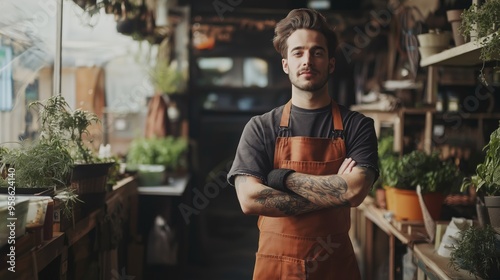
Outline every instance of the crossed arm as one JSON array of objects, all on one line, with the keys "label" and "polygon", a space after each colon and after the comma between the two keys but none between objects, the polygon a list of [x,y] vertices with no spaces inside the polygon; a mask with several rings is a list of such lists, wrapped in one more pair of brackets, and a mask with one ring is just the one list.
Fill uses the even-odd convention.
[{"label": "crossed arm", "polygon": [[267,186],[259,179],[252,176],[240,175],[236,176],[235,181],[236,192],[242,209],[245,214],[249,214],[278,217],[283,216],[291,216],[331,207],[354,207],[359,205],[367,195],[376,175],[374,171],[369,168],[356,166],[356,163],[351,159],[346,159],[340,167],[338,174],[332,175],[311,175],[295,172],[288,176],[286,180],[286,187],[294,193],[287,193],[272,189]]}]

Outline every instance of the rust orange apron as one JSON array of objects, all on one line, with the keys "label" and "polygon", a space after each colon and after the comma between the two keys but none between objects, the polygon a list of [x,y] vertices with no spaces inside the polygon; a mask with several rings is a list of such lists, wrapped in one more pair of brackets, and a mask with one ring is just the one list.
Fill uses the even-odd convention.
[{"label": "rust orange apron", "polygon": [[[300,215],[288,217],[259,217],[258,225],[260,232],[259,243],[253,279],[260,280],[296,280],[301,279],[318,280],[341,279],[354,280],[361,279],[356,259],[348,233],[350,226],[350,207],[340,207],[320,210]],[[280,124],[280,134],[276,140],[274,163],[274,168],[285,168],[292,169],[298,172],[316,175],[336,174],[346,155],[345,145],[343,139],[337,136],[343,132],[342,119],[337,105],[332,99],[333,134],[328,138],[298,137],[284,136],[289,125],[291,100],[285,105]]]}]

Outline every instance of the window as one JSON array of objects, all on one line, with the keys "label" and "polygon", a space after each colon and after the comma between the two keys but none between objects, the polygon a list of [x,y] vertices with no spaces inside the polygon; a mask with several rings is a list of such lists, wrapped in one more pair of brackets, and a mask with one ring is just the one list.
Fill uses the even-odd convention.
[{"label": "window", "polygon": [[263,88],[268,86],[268,63],[264,59],[253,57],[212,57],[208,58],[197,58],[197,65],[200,72],[200,78],[197,82],[199,86],[210,86],[233,87],[258,87]]}]

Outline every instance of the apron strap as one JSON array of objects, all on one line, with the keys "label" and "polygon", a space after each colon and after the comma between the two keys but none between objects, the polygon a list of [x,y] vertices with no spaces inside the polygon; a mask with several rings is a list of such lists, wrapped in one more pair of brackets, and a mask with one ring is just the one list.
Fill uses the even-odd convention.
[{"label": "apron strap", "polygon": [[[339,108],[336,102],[331,98],[332,121],[333,128],[332,131],[332,137],[337,138],[344,138],[342,118],[340,112]],[[289,127],[291,110],[291,106],[292,104],[290,99],[285,105],[283,111],[281,118],[280,125],[280,135],[283,131],[287,131]]]}]

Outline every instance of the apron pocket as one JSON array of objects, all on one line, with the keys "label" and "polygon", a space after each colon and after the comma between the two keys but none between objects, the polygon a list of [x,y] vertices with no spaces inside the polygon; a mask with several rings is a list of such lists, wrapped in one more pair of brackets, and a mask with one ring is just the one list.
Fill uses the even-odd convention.
[{"label": "apron pocket", "polygon": [[262,254],[256,253],[256,261],[253,279],[258,280],[307,280],[306,275],[305,260],[303,260],[285,256],[279,256]]}]

